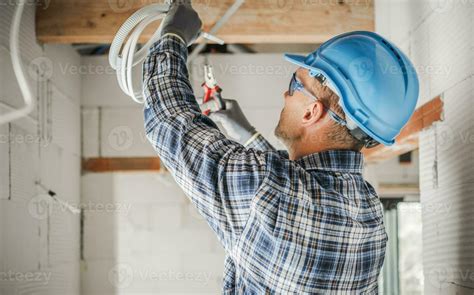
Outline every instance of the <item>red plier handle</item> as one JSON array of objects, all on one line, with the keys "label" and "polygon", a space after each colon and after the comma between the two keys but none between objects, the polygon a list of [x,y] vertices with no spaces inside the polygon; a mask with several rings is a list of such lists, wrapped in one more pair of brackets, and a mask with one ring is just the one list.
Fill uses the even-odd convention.
[{"label": "red plier handle", "polygon": [[202,85],[204,90],[204,94],[203,101],[201,105],[201,109],[203,110],[203,114],[208,115],[212,112],[214,112],[225,109],[225,103],[223,99],[221,94],[222,90],[217,84],[216,80],[213,74],[212,66],[206,64],[204,68],[205,76],[205,81]]}]

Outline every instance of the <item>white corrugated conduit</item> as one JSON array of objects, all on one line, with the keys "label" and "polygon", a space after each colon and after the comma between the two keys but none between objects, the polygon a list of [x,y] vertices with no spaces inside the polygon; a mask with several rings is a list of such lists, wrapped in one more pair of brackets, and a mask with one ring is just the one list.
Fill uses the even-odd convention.
[{"label": "white corrugated conduit", "polygon": [[137,91],[133,85],[132,72],[133,68],[144,60],[150,47],[160,38],[162,26],[161,25],[148,41],[140,50],[136,51],[137,43],[140,36],[145,28],[151,23],[165,17],[169,7],[167,4],[153,4],[140,9],[130,16],[120,28],[113,40],[109,54],[109,62],[112,68],[116,71],[118,83],[124,93],[138,103],[144,103],[144,99],[142,93],[142,86]]},{"label": "white corrugated conduit", "polygon": [[[118,84],[124,93],[138,103],[144,103],[144,99],[142,93],[143,85],[137,87],[133,85],[133,68],[138,65],[141,66],[151,46],[160,38],[162,27],[161,25],[148,41],[137,52],[136,49],[139,38],[145,28],[153,22],[165,17],[169,8],[169,4],[152,4],[140,9],[130,16],[120,28],[112,42],[109,54],[109,63],[116,72]],[[237,0],[211,30],[213,34],[234,14],[245,0]],[[200,36],[220,44],[225,44],[222,40],[210,34],[201,31]],[[195,50],[188,60],[194,58],[202,49],[204,45],[202,42]]]},{"label": "white corrugated conduit", "polygon": [[35,105],[33,93],[25,75],[25,72],[22,65],[19,47],[19,33],[21,21],[26,0],[20,0],[14,13],[9,37],[10,41],[10,53],[14,72],[18,82],[25,104],[22,108],[11,111],[0,116],[0,125],[1,125],[26,116],[33,111]]}]

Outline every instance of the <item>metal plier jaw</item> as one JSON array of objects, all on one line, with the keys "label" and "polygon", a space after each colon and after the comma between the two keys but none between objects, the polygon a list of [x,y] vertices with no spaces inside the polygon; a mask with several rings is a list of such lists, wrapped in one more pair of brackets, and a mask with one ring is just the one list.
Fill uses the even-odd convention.
[{"label": "metal plier jaw", "polygon": [[216,87],[217,85],[217,81],[215,78],[212,66],[210,65],[205,65],[204,68],[205,83],[207,86],[207,87],[211,88],[211,89]]},{"label": "metal plier jaw", "polygon": [[204,114],[208,115],[213,112],[225,109],[225,103],[221,95],[222,89],[217,85],[217,81],[214,76],[213,69],[211,65],[204,65],[204,74],[205,82],[201,85],[204,89],[204,97],[201,106],[201,110],[202,108]]}]

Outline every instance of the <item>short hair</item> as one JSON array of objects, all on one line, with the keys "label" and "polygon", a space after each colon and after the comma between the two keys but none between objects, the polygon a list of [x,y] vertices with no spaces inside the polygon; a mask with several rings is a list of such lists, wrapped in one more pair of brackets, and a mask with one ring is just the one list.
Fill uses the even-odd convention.
[{"label": "short hair", "polygon": [[[339,96],[328,87],[329,86],[324,85],[320,79],[314,79],[316,82],[312,84],[312,89],[313,93],[317,93],[316,97],[317,97],[325,107],[330,109],[343,119],[346,119],[345,113],[339,103]],[[351,135],[348,128],[339,124],[333,120],[334,127],[334,131],[328,132],[327,137],[334,142],[347,146],[351,149],[356,151],[360,151],[364,147],[364,143],[360,141]]]}]

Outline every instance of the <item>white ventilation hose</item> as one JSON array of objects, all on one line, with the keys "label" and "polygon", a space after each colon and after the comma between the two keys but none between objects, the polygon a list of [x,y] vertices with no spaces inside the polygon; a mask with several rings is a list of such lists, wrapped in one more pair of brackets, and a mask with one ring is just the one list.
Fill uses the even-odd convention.
[{"label": "white ventilation hose", "polygon": [[19,48],[19,33],[22,15],[27,0],[20,0],[14,14],[10,31],[10,54],[11,56],[13,69],[25,103],[24,107],[5,114],[0,117],[0,125],[7,123],[20,118],[26,116],[33,111],[35,105],[31,88],[25,76],[25,73],[22,66]]},{"label": "white ventilation hose", "polygon": [[136,48],[138,40],[144,29],[151,23],[157,20],[164,18],[169,8],[169,4],[152,4],[140,9],[130,16],[120,28],[112,42],[109,54],[109,62],[112,68],[116,70],[117,78],[120,87],[124,93],[132,98],[136,103],[144,103],[144,99],[142,93],[142,85],[137,92],[133,84],[132,70],[136,65],[141,63],[147,55],[149,48],[160,38],[162,28],[161,24],[159,28],[142,48],[136,52]]}]

